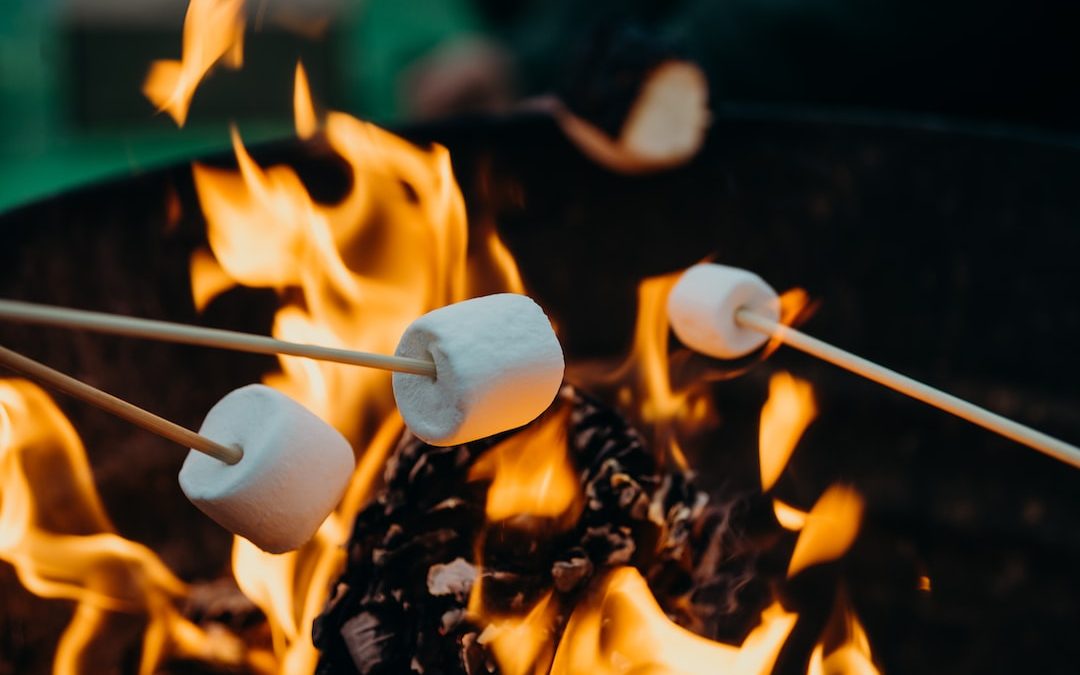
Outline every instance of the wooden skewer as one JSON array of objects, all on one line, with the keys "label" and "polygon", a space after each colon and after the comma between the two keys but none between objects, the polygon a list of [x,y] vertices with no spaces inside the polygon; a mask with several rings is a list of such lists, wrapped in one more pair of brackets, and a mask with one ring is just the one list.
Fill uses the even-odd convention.
[{"label": "wooden skewer", "polygon": [[1017,442],[1028,446],[1080,469],[1080,448],[997,414],[952,395],[838,348],[746,308],[741,308],[735,312],[736,322],[740,325],[769,335],[787,345],[959,417]]},{"label": "wooden skewer", "polygon": [[160,436],[184,446],[204,453],[228,464],[235,464],[242,458],[243,452],[240,448],[223,445],[83,382],[43,364],[4,347],[0,346],[0,364],[35,379],[85,402],[89,403]]},{"label": "wooden skewer", "polygon": [[19,322],[68,328],[76,328],[97,332],[264,354],[283,354],[387,370],[436,377],[435,364],[431,361],[283,341],[260,335],[89,311],[58,307],[8,300],[0,300],[0,317]]}]

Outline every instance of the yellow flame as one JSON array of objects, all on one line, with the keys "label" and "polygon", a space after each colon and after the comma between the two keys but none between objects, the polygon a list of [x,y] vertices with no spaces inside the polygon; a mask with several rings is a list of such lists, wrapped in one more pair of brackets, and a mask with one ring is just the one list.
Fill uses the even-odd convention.
[{"label": "yellow flame", "polygon": [[779,524],[784,528],[791,531],[800,531],[805,526],[808,515],[808,513],[786,503],[778,499],[773,498],[774,513]]},{"label": "yellow flame", "polygon": [[762,409],[759,434],[760,469],[763,492],[770,490],[781,475],[804,431],[813,420],[817,413],[812,387],[810,383],[799,379],[786,372],[781,371],[774,374],[770,380],[768,398]]},{"label": "yellow flame", "polygon": [[140,673],[152,673],[168,657],[194,658],[228,666],[247,666],[266,673],[257,655],[250,654],[238,638],[222,631],[207,633],[183,618],[176,605],[186,593],[186,588],[148,548],[117,536],[97,494],[81,442],[74,429],[48,396],[33,384],[20,380],[0,380],[0,558],[13,566],[22,584],[38,596],[76,601],[74,616],[59,640],[53,668],[58,675],[119,670],[122,663],[103,663],[101,645],[121,625],[142,624]]},{"label": "yellow flame", "polygon": [[[408,324],[427,311],[465,298],[467,291],[479,287],[466,272],[466,266],[497,272],[484,280],[485,293],[522,289],[517,266],[493,230],[482,236],[475,251],[468,248],[464,202],[452,174],[448,152],[440,146],[422,148],[347,115],[330,112],[323,125],[328,145],[352,170],[351,189],[338,204],[322,204],[313,200],[294,170],[286,166],[261,167],[250,156],[234,128],[233,141],[238,171],[194,165],[196,189],[206,220],[213,262],[192,260],[193,286],[200,307],[233,284],[279,290],[283,302],[275,317],[272,332],[279,339],[391,354]],[[357,510],[364,504],[403,427],[395,406],[388,373],[285,356],[279,358],[281,372],[268,374],[263,380],[295,398],[346,434],[360,452],[357,469],[343,502],[301,550],[280,556],[270,556],[237,539],[234,548],[234,574],[241,589],[269,617],[280,673],[310,673],[318,657],[309,637],[313,620],[323,608],[326,591],[344,563],[343,544]],[[297,66],[295,98],[298,134],[312,133],[315,116],[302,67]],[[559,469],[551,469],[548,489],[564,493],[567,481]]]},{"label": "yellow flame", "polygon": [[634,353],[641,369],[640,374],[647,395],[643,403],[642,416],[648,422],[670,420],[684,404],[684,398],[673,391],[670,383],[668,357],[669,325],[666,318],[667,297],[681,274],[674,273],[644,280],[639,286],[638,293],[639,310],[636,321]]},{"label": "yellow flame", "polygon": [[[640,422],[652,429],[654,446],[660,455],[670,458],[680,469],[689,470],[689,462],[683,449],[684,443],[703,431],[716,419],[715,405],[706,386],[712,379],[726,379],[746,370],[747,366],[723,374],[705,373],[681,386],[674,386],[669,355],[670,326],[666,310],[668,294],[681,276],[682,271],[648,278],[639,283],[637,294],[638,308],[631,351],[626,361],[613,373],[600,379],[588,372],[584,379],[593,381],[601,379],[618,385],[616,396],[620,405],[637,413]],[[806,313],[809,296],[801,289],[791,289],[780,296],[781,322],[791,325]],[[763,352],[762,359],[776,349],[780,343],[773,341]]]},{"label": "yellow flame", "polygon": [[[782,293],[779,299],[780,323],[789,326],[798,326],[812,315],[816,308],[816,303],[811,303],[809,294],[803,288],[792,288]],[[763,349],[762,358],[766,358],[778,349],[783,343],[778,337],[772,337]]]},{"label": "yellow flame", "polygon": [[498,619],[489,623],[479,637],[477,642],[487,645],[499,665],[501,671],[507,675],[543,675],[548,673],[554,656],[553,641],[553,627],[556,616],[556,607],[549,590],[524,617]]},{"label": "yellow flame", "polygon": [[[353,171],[353,188],[339,205],[315,204],[295,172],[287,166],[259,167],[247,152],[235,130],[233,140],[240,172],[195,165],[195,183],[208,226],[209,245],[225,273],[242,285],[287,290],[293,300],[278,312],[273,331],[277,338],[390,354],[409,322],[428,310],[464,298],[466,237],[464,206],[452,176],[447,152],[441,147],[422,150],[388,133],[344,115],[331,112],[326,123],[327,140]],[[380,372],[283,356],[282,375],[268,378],[268,383],[289,393],[343,431],[350,439],[361,440],[394,410],[388,375]]]},{"label": "yellow flame", "polygon": [[294,82],[294,115],[297,134],[301,139],[308,139],[316,133],[318,124],[307,76],[306,72],[299,59],[296,66]]},{"label": "yellow flame", "polygon": [[851,487],[839,484],[829,487],[816,502],[808,514],[789,563],[788,578],[811,566],[834,560],[844,555],[856,539],[861,523],[864,506],[863,498]]},{"label": "yellow flame", "polygon": [[471,253],[468,264],[469,272],[469,295],[478,296],[499,292],[525,293],[525,286],[516,262],[512,254],[500,237],[494,224],[483,220],[477,227],[476,246],[477,250]]},{"label": "yellow flame", "polygon": [[[573,525],[580,515],[583,501],[578,480],[568,453],[567,428],[573,405],[560,401],[528,428],[503,440],[485,452],[470,469],[466,480],[490,480],[485,511],[487,520],[504,526],[536,528],[550,535]],[[525,616],[508,616],[485,606],[484,574],[481,570],[472,584],[467,607],[470,617],[486,626],[478,641],[489,646],[502,672],[512,675],[546,674],[553,658],[553,633],[557,609],[550,590]],[[485,535],[481,533],[475,541],[474,560],[479,570],[483,568]]]},{"label": "yellow flame", "polygon": [[221,266],[210,251],[200,248],[193,253],[189,262],[189,270],[192,295],[196,310],[201,313],[214,298],[235,286],[236,282]]},{"label": "yellow flame", "polygon": [[834,604],[833,610],[820,640],[811,654],[807,675],[878,675],[880,671],[874,665],[868,636],[850,604],[846,593],[841,589]]},{"label": "yellow flame", "polygon": [[633,568],[623,567],[612,572],[604,579],[596,597],[585,600],[574,610],[557,650],[551,671],[552,675],[570,675],[580,673],[599,675],[620,675],[634,673],[675,673],[686,675],[725,673],[753,674],[770,672],[784,642],[794,626],[797,616],[775,603],[762,613],[761,624],[748,635],[741,646],[731,646],[705,639],[671,622],[664,614],[641,575]]},{"label": "yellow flame", "polygon": [[694,430],[700,430],[713,413],[711,399],[697,387],[678,389],[672,386],[668,351],[670,331],[666,310],[667,297],[682,273],[679,272],[645,279],[639,284],[637,292],[638,309],[632,347],[627,359],[615,372],[606,378],[619,384],[617,398],[620,405],[637,413],[641,422],[653,429],[653,444],[659,454],[673,461],[675,465],[684,470],[689,468],[689,463],[682,449],[677,431],[685,425]]},{"label": "yellow flame", "polygon": [[245,21],[245,0],[191,0],[185,17],[181,60],[160,60],[153,63],[143,85],[143,94],[161,111],[167,112],[180,127],[185,124],[192,98],[197,87],[213,66],[220,62],[231,68],[241,68],[243,61],[243,37]]},{"label": "yellow flame", "polygon": [[[487,494],[486,515],[489,521],[497,521],[519,515],[555,518],[566,514],[579,501],[580,489],[576,473],[568,455],[567,428],[570,406],[564,404],[521,432],[508,437],[484,453],[471,467],[467,477],[470,481],[487,479],[492,481]],[[577,519],[575,513],[570,521]]]}]

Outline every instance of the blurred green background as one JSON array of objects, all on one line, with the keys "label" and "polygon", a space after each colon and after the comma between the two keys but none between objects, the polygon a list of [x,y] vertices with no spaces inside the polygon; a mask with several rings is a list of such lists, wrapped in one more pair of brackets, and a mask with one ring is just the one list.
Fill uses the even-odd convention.
[{"label": "blurred green background", "polygon": [[0,211],[99,179],[138,172],[225,148],[229,121],[235,120],[248,143],[290,136],[292,75],[296,59],[304,59],[320,107],[340,109],[389,125],[478,110],[506,111],[522,98],[559,89],[597,26],[626,23],[642,26],[701,62],[708,73],[716,109],[781,110],[794,115],[836,111],[947,116],[982,126],[1015,125],[1047,131],[1072,143],[1080,126],[1079,3],[952,0],[939,3],[848,0],[332,0],[248,0],[244,69],[237,72],[217,68],[196,92],[188,125],[180,130],[141,96],[140,86],[152,60],[179,57],[186,0],[4,0],[0,14]]}]

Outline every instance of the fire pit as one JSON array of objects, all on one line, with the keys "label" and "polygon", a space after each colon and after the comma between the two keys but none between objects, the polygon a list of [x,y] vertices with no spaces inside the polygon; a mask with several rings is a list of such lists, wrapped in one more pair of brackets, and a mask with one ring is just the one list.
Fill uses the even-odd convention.
[{"label": "fire pit", "polygon": [[860,122],[719,114],[701,153],[686,166],[648,175],[615,174],[585,157],[547,113],[523,112],[439,121],[391,134],[336,112],[301,132],[306,140],[246,149],[238,131],[232,154],[70,193],[3,216],[0,296],[275,335],[286,339],[390,353],[407,323],[426,310],[466,297],[526,289],[553,318],[568,359],[567,386],[543,417],[521,430],[447,449],[424,445],[404,430],[384,373],[287,357],[262,357],[0,324],[0,342],[191,428],[229,390],[263,378],[341,429],[357,450],[358,470],[340,507],[300,551],[273,557],[218,528],[184,500],[174,481],[184,453],[100,413],[17,381],[0,381],[0,560],[0,671],[285,672],[707,672],[1027,671],[1070,672],[1078,655],[1071,636],[1080,542],[1071,532],[1073,471],[1035,453],[789,350],[766,351],[732,363],[698,356],[670,338],[663,304],[677,272],[707,256],[756,271],[780,288],[803,288],[784,297],[820,336],[1066,439],[1080,438],[1075,393],[1080,313],[1068,272],[1079,243],[1076,150],[1042,140],[866,119]]}]

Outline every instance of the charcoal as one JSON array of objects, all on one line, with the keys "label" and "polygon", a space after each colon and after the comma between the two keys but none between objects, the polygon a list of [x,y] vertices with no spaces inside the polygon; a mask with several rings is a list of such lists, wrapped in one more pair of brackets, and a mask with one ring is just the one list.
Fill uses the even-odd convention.
[{"label": "charcoal", "polygon": [[466,610],[473,583],[483,582],[485,610],[502,614],[524,614],[549,591],[553,594],[558,636],[576,602],[603,572],[619,565],[634,565],[644,574],[664,610],[677,622],[708,637],[747,630],[768,595],[765,582],[755,572],[757,552],[740,531],[741,515],[753,510],[749,494],[712,497],[696,487],[690,475],[676,468],[662,466],[643,438],[622,415],[572,387],[565,387],[551,410],[568,410],[568,447],[580,479],[584,503],[575,523],[560,524],[557,519],[518,517],[495,523],[485,523],[486,482],[468,479],[469,468],[484,453],[514,432],[450,448],[432,447],[406,434],[387,464],[384,487],[357,518],[349,544],[347,565],[313,631],[314,643],[321,653],[318,674],[444,673],[499,673],[497,663],[480,637],[484,630]]}]

